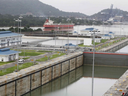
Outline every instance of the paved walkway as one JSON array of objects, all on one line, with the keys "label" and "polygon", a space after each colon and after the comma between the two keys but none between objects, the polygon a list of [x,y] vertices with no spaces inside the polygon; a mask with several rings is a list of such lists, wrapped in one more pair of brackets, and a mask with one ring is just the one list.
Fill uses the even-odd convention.
[{"label": "paved walkway", "polygon": [[[128,85],[128,69],[116,82],[112,87],[111,85],[111,88],[102,96],[122,96],[122,93],[126,93],[128,90],[127,91]],[[126,96],[128,95],[123,95]]]}]

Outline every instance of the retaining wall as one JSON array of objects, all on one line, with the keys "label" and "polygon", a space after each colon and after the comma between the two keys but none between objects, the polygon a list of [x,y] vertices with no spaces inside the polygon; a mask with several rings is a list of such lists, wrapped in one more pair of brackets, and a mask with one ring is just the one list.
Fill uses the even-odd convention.
[{"label": "retaining wall", "polygon": [[[114,53],[109,53],[95,52],[95,65],[100,65],[104,66],[102,65],[109,66],[125,66],[123,67],[128,66],[128,54],[124,54]],[[93,61],[92,63],[93,59],[93,52],[84,52],[84,64],[87,64],[92,65]]]},{"label": "retaining wall", "polygon": [[83,54],[82,52],[78,52],[76,53],[72,53],[69,55],[67,55],[51,60],[45,64],[39,64],[25,69],[18,71],[20,72],[15,72],[4,76],[0,76],[0,96],[20,96],[27,93],[32,90],[41,86],[53,80],[54,79],[59,77],[73,70],[78,67],[82,66],[83,64]]},{"label": "retaining wall", "polygon": [[126,39],[122,41],[112,45],[108,47],[104,48],[98,51],[103,52],[115,52],[120,49],[126,46],[127,44],[128,46],[128,39]]}]

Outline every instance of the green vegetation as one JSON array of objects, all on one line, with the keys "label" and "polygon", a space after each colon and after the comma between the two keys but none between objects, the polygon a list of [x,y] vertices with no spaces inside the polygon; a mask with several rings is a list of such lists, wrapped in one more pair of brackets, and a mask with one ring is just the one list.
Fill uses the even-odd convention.
[{"label": "green vegetation", "polygon": [[39,51],[36,52],[52,52],[54,51],[50,51],[39,50]]},{"label": "green vegetation", "polygon": [[[29,15],[31,16],[24,16],[22,19],[22,26],[23,26],[25,27],[21,29],[21,32],[29,32],[38,31],[42,31],[42,29],[38,28],[40,29],[36,29],[34,30],[29,27],[36,26],[34,27],[38,26],[42,26],[46,20],[46,18],[44,17],[36,17]],[[6,29],[11,31],[14,32],[18,32],[18,26],[17,22],[14,21],[14,18],[17,19],[21,16],[17,15],[18,16],[7,15],[1,15],[0,13],[0,27],[5,27],[12,26],[8,29]],[[93,20],[81,19],[77,19],[74,17],[70,17],[70,21],[67,21],[67,17],[50,17],[50,19],[54,21],[56,23],[61,23],[59,22],[64,23],[69,23],[67,22],[72,23],[74,23],[76,25],[92,25],[94,21]],[[102,21],[95,21],[95,25],[101,25],[102,23]],[[0,31],[5,31],[5,29],[0,29]]]},{"label": "green vegetation", "polygon": [[103,39],[102,38],[101,43],[104,43],[109,40],[107,39]]},{"label": "green vegetation", "polygon": [[83,44],[84,43],[77,45],[80,47],[92,47],[90,46],[85,45]]},{"label": "green vegetation", "polygon": [[96,50],[100,50],[101,49],[112,45],[126,39],[128,37],[123,37],[119,39],[108,43],[104,44],[103,45],[96,48]]},{"label": "green vegetation", "polygon": [[3,65],[14,62],[15,61],[12,61],[8,62],[0,62],[0,66]]},{"label": "green vegetation", "polygon": [[20,56],[24,56],[25,53],[25,56],[37,56],[43,54],[39,52],[24,52],[26,53],[22,52],[18,55]]},{"label": "green vegetation", "polygon": [[[117,38],[112,39],[113,41],[102,45],[94,49],[99,50],[101,49],[112,45],[126,39],[128,37],[123,37],[119,39]],[[108,41],[110,40],[106,39],[102,39],[100,43],[97,43],[96,41],[95,45],[96,45],[107,42]],[[80,47],[91,47],[93,46],[88,46],[81,44],[77,45]],[[114,40],[114,39],[118,39],[119,40]],[[93,40],[92,43],[93,45]]]},{"label": "green vegetation", "polygon": [[[16,69],[17,71],[17,65],[14,66],[6,69],[0,70],[0,76],[1,76],[14,72]],[[49,59],[49,60],[52,59],[56,58],[60,56],[65,55],[65,53],[61,53],[57,52],[57,54],[55,54],[49,57],[45,56],[46,57],[36,60],[37,61],[45,61]],[[18,66],[18,70],[20,70],[26,68],[27,68],[34,65],[34,62],[28,62],[30,63],[25,63],[21,65]],[[0,62],[0,65],[10,63],[12,62]],[[30,57],[24,57],[26,58],[22,58],[24,59],[28,59]],[[33,52],[33,50],[28,50],[29,52]],[[35,50],[34,52],[36,52]],[[43,52],[44,52],[44,51],[43,50]],[[42,53],[41,52],[41,54],[42,54]],[[37,63],[36,62],[36,64],[37,64]]]},{"label": "green vegetation", "polygon": [[43,52],[37,52],[34,50],[18,50],[22,52],[18,55],[21,56],[37,56],[45,53]]},{"label": "green vegetation", "polygon": [[[104,43],[109,40],[105,39],[102,39],[100,43],[97,42],[95,42],[95,45],[101,44],[102,43]],[[90,46],[84,45],[82,44],[77,45],[80,47],[92,47]],[[93,45],[93,40],[92,43]]]},{"label": "green vegetation", "polygon": [[64,53],[57,53],[59,54],[55,54],[53,55],[48,57],[48,56],[43,57],[45,58],[41,58],[35,61],[39,61],[40,62],[49,60],[62,56],[66,54]]},{"label": "green vegetation", "polygon": [[[0,76],[1,76],[14,72],[17,68],[17,66],[13,66],[15,67],[11,67],[6,69],[0,70]],[[33,63],[31,62],[29,63],[25,63],[21,65],[19,65],[18,69],[19,67],[19,70],[30,67],[31,66],[33,66]]]},{"label": "green vegetation", "polygon": [[21,58],[25,60],[31,58],[29,57],[23,57],[25,58]]}]

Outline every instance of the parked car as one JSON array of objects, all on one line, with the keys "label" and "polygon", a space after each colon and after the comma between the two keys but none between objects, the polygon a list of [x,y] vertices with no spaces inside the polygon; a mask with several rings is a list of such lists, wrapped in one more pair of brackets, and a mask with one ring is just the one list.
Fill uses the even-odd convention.
[{"label": "parked car", "polygon": [[19,59],[21,60],[18,60],[19,65],[20,64],[24,63],[24,59]]}]

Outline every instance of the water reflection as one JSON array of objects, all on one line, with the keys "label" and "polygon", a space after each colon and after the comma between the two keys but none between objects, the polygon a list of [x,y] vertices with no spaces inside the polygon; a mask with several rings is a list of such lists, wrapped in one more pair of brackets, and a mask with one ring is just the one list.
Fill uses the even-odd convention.
[{"label": "water reflection", "polygon": [[[62,76],[62,77],[56,79],[51,82],[50,82],[39,88],[23,96],[90,96],[91,94],[91,78],[92,66],[86,66],[88,65],[84,66],[83,66],[75,70],[74,70],[67,74]],[[94,90],[94,95],[97,96],[102,96],[116,81],[127,69],[128,68],[111,67],[99,66],[95,66],[95,76],[94,83],[95,81]]]},{"label": "water reflection", "polygon": [[[128,69],[124,67],[120,68],[122,67],[114,67],[100,66],[95,66],[95,77],[100,78],[106,78],[117,79]],[[92,73],[92,66],[86,65],[88,66],[84,66],[84,77],[91,77],[92,75],[91,71]]]},{"label": "water reflection", "polygon": [[[80,79],[83,75],[83,66],[80,67],[75,70],[71,71],[71,72],[60,77],[56,79],[51,82],[50,82],[35,90],[23,96],[50,96],[46,94],[49,93],[50,93],[50,94],[55,91],[63,89],[67,86]],[[62,91],[61,95],[63,93]],[[53,96],[55,96],[54,94]]]}]

